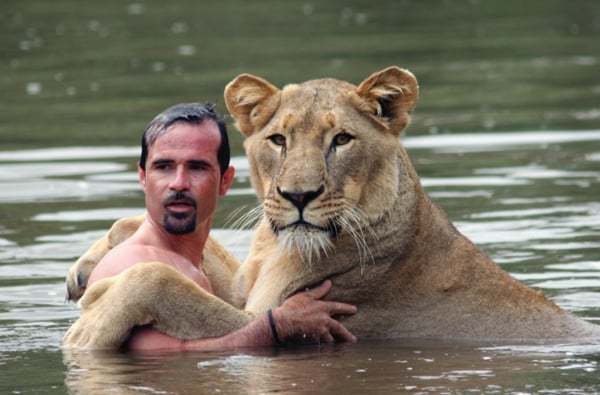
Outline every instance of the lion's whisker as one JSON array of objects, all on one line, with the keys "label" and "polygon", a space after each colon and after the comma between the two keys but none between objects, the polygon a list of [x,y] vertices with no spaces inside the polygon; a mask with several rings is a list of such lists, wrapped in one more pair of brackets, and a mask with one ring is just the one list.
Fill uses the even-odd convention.
[{"label": "lion's whisker", "polygon": [[[237,229],[251,229],[255,227],[260,221],[263,218],[264,210],[262,205],[258,205],[253,208],[236,219],[232,224],[232,228]],[[237,209],[228,216],[228,220],[239,214],[247,206],[244,206],[238,209]]]},{"label": "lion's whisker", "polygon": [[339,219],[340,224],[349,234],[351,236],[355,243],[359,252],[360,265],[364,266],[368,260],[374,263],[374,258],[371,252],[364,233],[364,229],[368,229],[373,237],[373,230],[368,227],[363,219],[366,218],[359,209],[352,207],[347,207],[345,211],[345,216]]},{"label": "lion's whisker", "polygon": [[[239,220],[239,218],[237,218],[240,214],[243,211],[248,207],[244,205],[245,206],[242,206],[238,207],[228,214],[226,217],[224,225],[226,226],[237,223]],[[233,225],[231,226],[234,227]]]},{"label": "lion's whisker", "polygon": [[288,254],[292,254],[297,253],[304,264],[311,270],[314,261],[319,262],[323,257],[327,257],[333,245],[330,239],[321,232],[311,231],[300,231],[296,229],[294,230],[285,230],[279,234],[280,244],[281,248]]}]

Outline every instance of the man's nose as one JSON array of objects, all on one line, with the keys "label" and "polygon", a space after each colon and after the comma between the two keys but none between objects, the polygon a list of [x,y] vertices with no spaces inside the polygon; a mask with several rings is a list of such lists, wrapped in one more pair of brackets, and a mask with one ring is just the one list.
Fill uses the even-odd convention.
[{"label": "man's nose", "polygon": [[170,189],[178,191],[187,190],[190,188],[190,179],[188,173],[184,167],[178,167],[175,172],[174,177],[171,181],[169,185]]}]

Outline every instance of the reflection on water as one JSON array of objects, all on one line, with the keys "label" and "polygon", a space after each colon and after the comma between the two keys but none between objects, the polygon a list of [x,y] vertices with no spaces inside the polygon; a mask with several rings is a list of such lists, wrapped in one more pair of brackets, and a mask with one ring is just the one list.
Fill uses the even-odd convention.
[{"label": "reflection on water", "polygon": [[546,394],[582,394],[597,390],[594,380],[597,370],[597,362],[586,357],[586,353],[600,351],[598,347],[585,350],[566,345],[521,347],[517,346],[479,347],[475,345],[453,345],[430,342],[426,344],[409,343],[398,340],[385,342],[369,341],[359,345],[317,346],[275,351],[269,350],[241,350],[234,355],[219,353],[135,356],[112,353],[65,353],[65,362],[69,367],[66,384],[75,393],[136,393],[140,391],[167,393],[267,393],[272,392],[295,393],[376,393],[404,392],[432,394],[447,393],[529,393],[536,388],[543,388]]},{"label": "reflection on water", "polygon": [[[31,374],[25,365],[51,365],[51,376],[32,380],[42,386],[54,385],[58,389],[66,385],[75,393],[105,392],[171,392],[200,391],[243,392],[298,391],[352,392],[393,390],[426,393],[476,390],[492,393],[520,392],[543,387],[550,393],[583,393],[600,390],[597,383],[599,344],[511,345],[419,344],[414,341],[362,342],[352,345],[301,348],[293,350],[249,350],[225,353],[134,356],[115,353],[60,353],[62,333],[79,313],[75,306],[64,303],[63,279],[69,265],[118,217],[137,214],[143,209],[134,167],[138,149],[91,148],[67,150],[56,156],[47,150],[0,152],[0,184],[9,185],[16,179],[30,190],[45,194],[44,205],[34,204],[35,198],[16,199],[12,190],[0,190],[0,198],[11,210],[28,213],[25,217],[6,215],[0,233],[0,358],[3,374]],[[506,133],[491,146],[485,144],[488,135],[465,134],[452,138],[406,137],[406,146],[433,200],[445,207],[461,231],[471,238],[517,279],[543,291],[563,307],[591,321],[600,321],[600,205],[597,201],[599,175],[597,158],[600,151],[600,131],[552,132],[540,143],[541,132]],[[233,193],[222,201],[214,235],[242,260],[246,255],[252,231],[221,228],[232,211],[256,204],[248,185],[248,164],[244,157],[233,158],[238,174]],[[88,184],[88,190],[104,189],[103,194],[81,192],[80,184]],[[1,389],[33,388],[30,379],[18,385]],[[63,383],[63,360],[67,368],[67,381]]]}]

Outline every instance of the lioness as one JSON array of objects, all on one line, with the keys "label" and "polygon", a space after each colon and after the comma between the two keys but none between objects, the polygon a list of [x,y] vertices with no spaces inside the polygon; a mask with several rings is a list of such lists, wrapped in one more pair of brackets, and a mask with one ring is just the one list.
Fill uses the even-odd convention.
[{"label": "lioness", "polygon": [[[514,280],[454,227],[444,212],[431,201],[423,189],[400,139],[418,98],[418,82],[410,72],[396,67],[389,67],[370,76],[357,86],[333,79],[313,80],[279,89],[262,78],[246,74],[237,77],[225,88],[225,102],[245,140],[244,145],[250,164],[251,178],[264,212],[254,236],[248,258],[235,275],[231,298],[236,306],[258,314],[278,305],[288,296],[326,278],[333,278],[334,286],[328,298],[357,305],[358,313],[343,322],[359,338],[432,338],[469,340],[600,339],[600,328],[566,312],[537,292]],[[119,297],[130,298],[144,280],[143,275],[127,279],[131,287]],[[173,286],[160,291],[190,302],[189,297]],[[75,266],[67,280],[71,287],[80,270]],[[111,299],[96,298],[95,302],[110,306]],[[135,308],[146,310],[142,300]],[[193,303],[207,303],[201,297]]]}]

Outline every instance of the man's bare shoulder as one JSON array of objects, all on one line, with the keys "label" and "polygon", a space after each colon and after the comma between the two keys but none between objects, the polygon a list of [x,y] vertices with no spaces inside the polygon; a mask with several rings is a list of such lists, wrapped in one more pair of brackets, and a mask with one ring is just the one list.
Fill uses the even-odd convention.
[{"label": "man's bare shoulder", "polygon": [[140,262],[165,261],[166,256],[165,252],[153,246],[135,242],[132,240],[127,240],[110,250],[100,261],[92,272],[88,281],[88,286],[94,282],[103,278],[114,276]]}]

